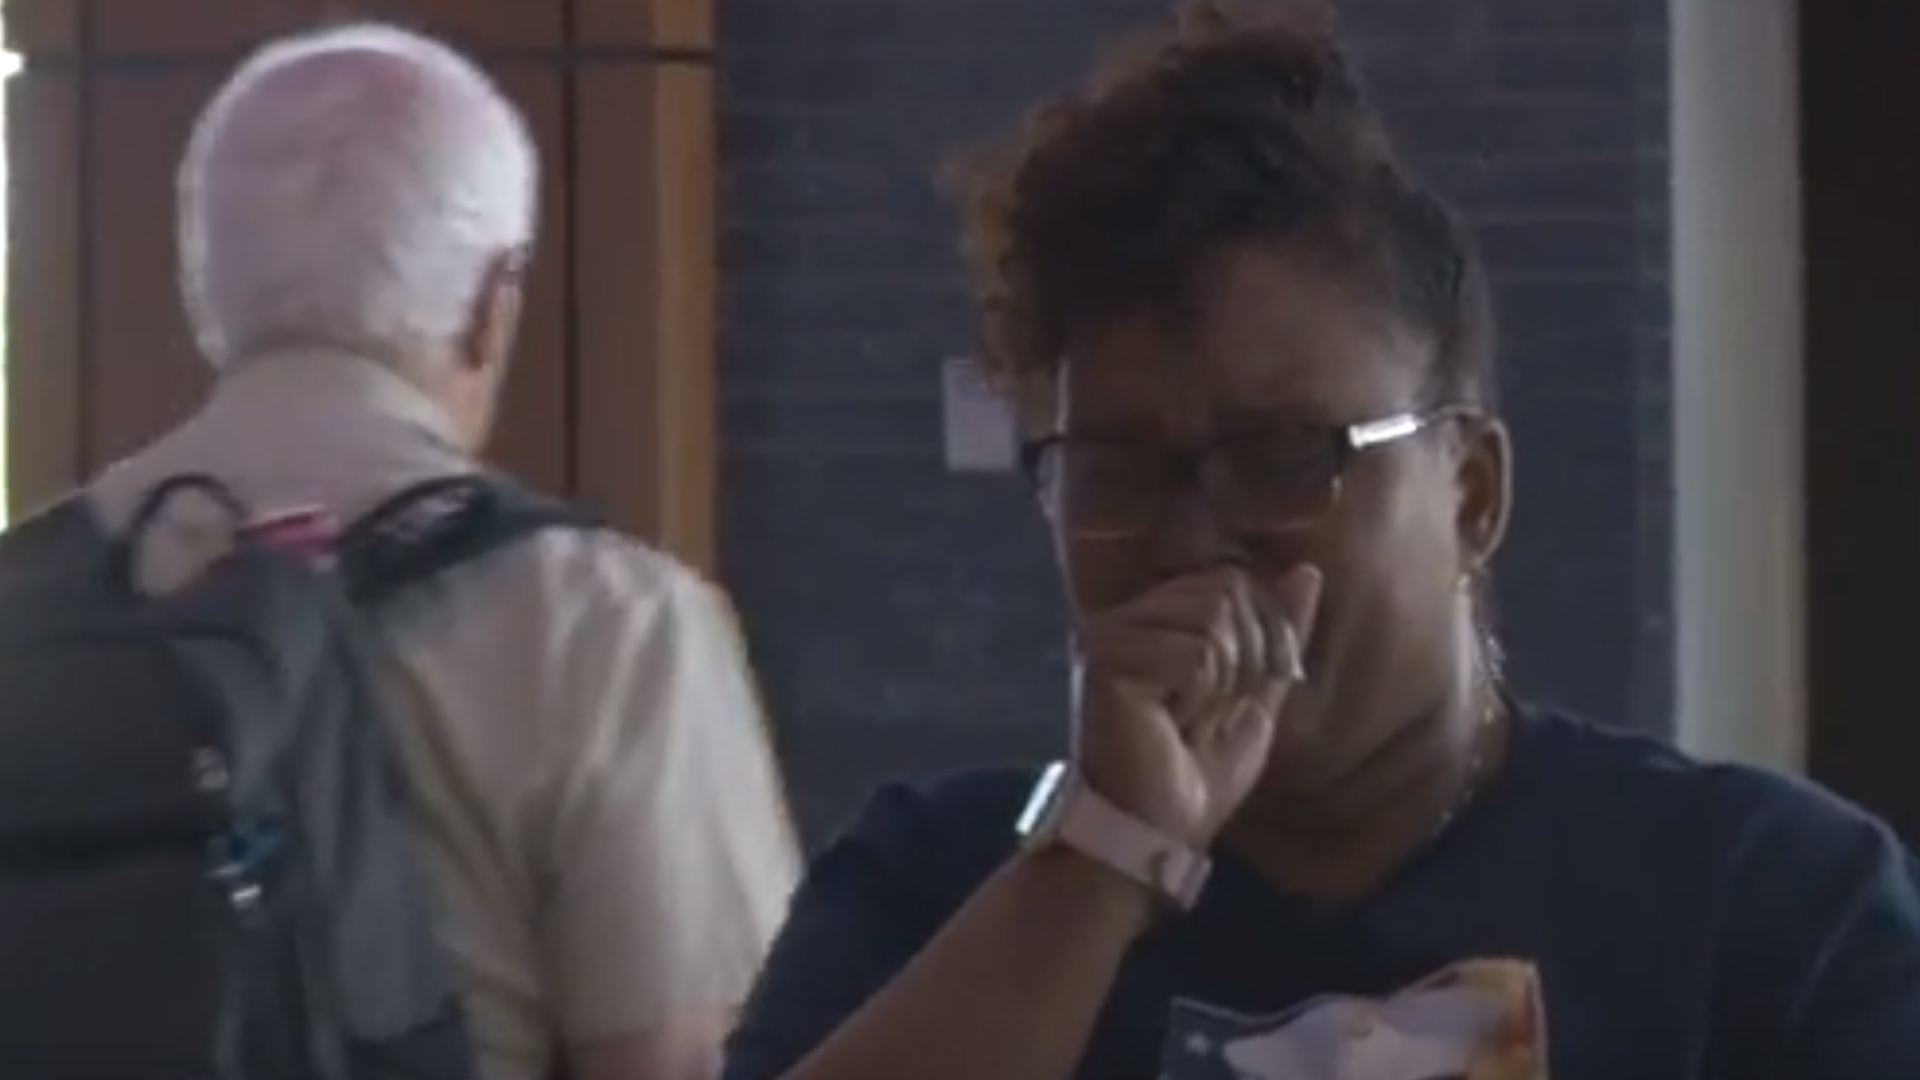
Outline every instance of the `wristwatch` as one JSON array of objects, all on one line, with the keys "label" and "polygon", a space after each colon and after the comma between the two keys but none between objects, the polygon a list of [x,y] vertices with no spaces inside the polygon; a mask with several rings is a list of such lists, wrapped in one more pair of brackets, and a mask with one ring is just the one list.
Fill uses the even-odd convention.
[{"label": "wristwatch", "polygon": [[1206,855],[1118,808],[1091,788],[1069,762],[1054,762],[1043,771],[1016,826],[1029,849],[1060,845],[1152,890],[1161,900],[1182,911],[1193,908],[1203,889],[1212,865]]}]

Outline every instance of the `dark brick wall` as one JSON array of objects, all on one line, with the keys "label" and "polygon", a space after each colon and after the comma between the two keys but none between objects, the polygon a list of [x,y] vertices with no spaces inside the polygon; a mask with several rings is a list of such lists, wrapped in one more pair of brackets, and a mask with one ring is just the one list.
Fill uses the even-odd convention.
[{"label": "dark brick wall", "polygon": [[[1029,96],[1077,73],[1095,40],[1165,8],[1160,0],[725,0],[720,6],[723,72],[723,574],[735,593],[774,713],[803,824],[813,836],[850,811],[870,784],[886,776],[1053,749],[1063,738],[1063,630],[1042,531],[1015,477],[946,475],[941,461],[938,361],[968,352],[972,339],[947,212],[928,180],[942,149],[1005,123]],[[1503,622],[1522,687],[1619,722],[1664,730],[1670,701],[1665,260],[1664,2],[1639,0],[1346,0],[1348,25],[1411,158],[1476,221],[1498,280],[1505,329],[1506,399],[1520,449],[1519,517],[1500,571]]]}]

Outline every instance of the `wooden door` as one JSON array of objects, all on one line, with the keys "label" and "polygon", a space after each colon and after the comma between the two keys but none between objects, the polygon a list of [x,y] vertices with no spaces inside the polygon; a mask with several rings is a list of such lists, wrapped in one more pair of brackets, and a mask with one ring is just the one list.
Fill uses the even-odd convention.
[{"label": "wooden door", "polygon": [[[449,39],[480,59],[527,116],[544,161],[542,231],[530,284],[528,314],[493,456],[501,465],[538,486],[597,502],[621,525],[706,566],[712,555],[713,165],[709,0],[406,0],[366,6],[375,14]],[[27,63],[10,90],[9,499],[15,512],[41,503],[181,418],[205,392],[208,374],[190,343],[175,282],[174,177],[191,123],[246,46],[356,7],[319,0],[9,0],[8,35]]]}]

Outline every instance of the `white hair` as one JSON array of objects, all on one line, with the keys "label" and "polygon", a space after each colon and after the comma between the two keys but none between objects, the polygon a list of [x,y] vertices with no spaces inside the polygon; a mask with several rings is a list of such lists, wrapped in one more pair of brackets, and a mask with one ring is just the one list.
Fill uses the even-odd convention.
[{"label": "white hair", "polygon": [[350,348],[392,363],[447,345],[468,323],[486,272],[502,257],[531,244],[535,227],[538,157],[519,113],[474,65],[439,42],[392,27],[360,23],[271,43],[246,61],[201,114],[178,176],[182,290],[200,349],[217,368],[270,349],[313,345]]}]

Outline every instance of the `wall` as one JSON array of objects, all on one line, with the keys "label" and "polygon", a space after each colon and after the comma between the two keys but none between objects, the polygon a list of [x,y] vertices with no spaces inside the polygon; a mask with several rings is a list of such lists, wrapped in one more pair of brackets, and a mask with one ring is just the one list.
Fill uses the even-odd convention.
[{"label": "wall", "polygon": [[1845,9],[1808,3],[1784,14],[1796,22],[1783,37],[1797,38],[1798,65],[1787,76],[1802,120],[1796,172],[1804,263],[1790,267],[1802,281],[1805,363],[1802,368],[1806,603],[1806,766],[1812,776],[1888,819],[1920,854],[1920,727],[1906,704],[1913,691],[1914,652],[1906,626],[1920,607],[1920,498],[1916,498],[1915,463],[1920,461],[1920,371],[1901,346],[1920,338],[1920,306],[1913,302],[1914,281],[1920,280],[1920,202],[1920,159],[1887,153],[1886,130],[1857,123],[1888,99],[1890,88],[1910,84],[1920,27],[1896,7]]},{"label": "wall", "polygon": [[[943,148],[1002,125],[1030,95],[1077,75],[1094,40],[1164,8],[1146,0],[731,0],[720,7],[722,75],[721,572],[734,591],[767,689],[804,826],[813,837],[854,809],[863,791],[884,776],[1052,750],[1063,738],[1062,627],[1040,527],[1013,476],[949,477],[940,464],[938,364],[972,342],[947,213],[928,179]],[[1504,626],[1521,688],[1618,722],[1666,731],[1672,696],[1667,322],[1664,3],[1638,0],[1347,0],[1348,25],[1411,157],[1475,219],[1496,273],[1505,325],[1507,406],[1520,448],[1519,519],[1500,571]]]}]

